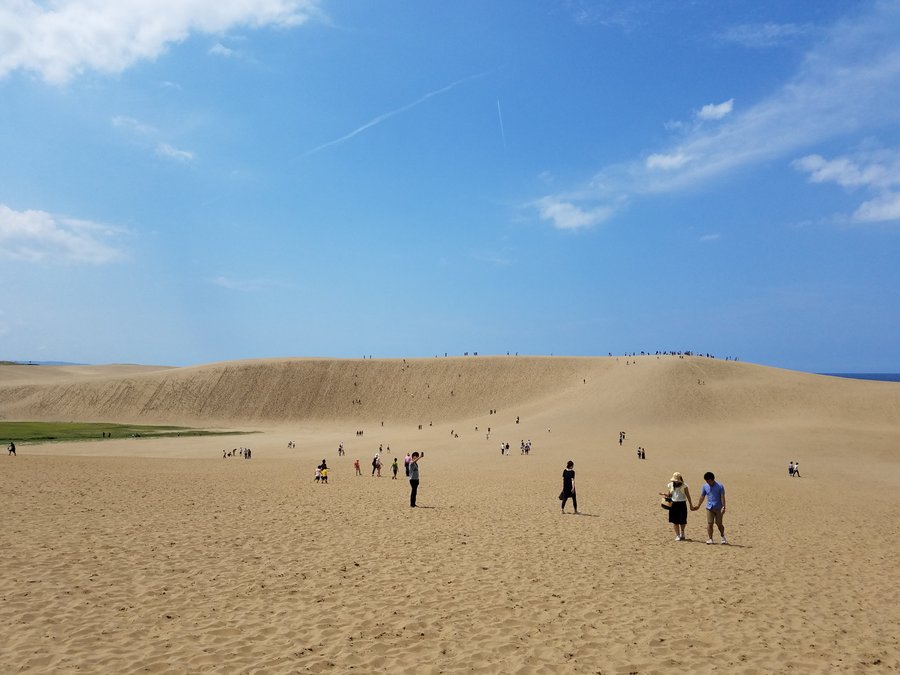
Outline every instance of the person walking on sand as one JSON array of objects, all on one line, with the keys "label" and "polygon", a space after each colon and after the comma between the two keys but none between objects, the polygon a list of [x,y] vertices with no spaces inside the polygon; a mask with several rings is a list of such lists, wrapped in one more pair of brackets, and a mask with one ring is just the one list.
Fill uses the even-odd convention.
[{"label": "person walking on sand", "polygon": [[794,465],[794,474],[792,474],[796,477],[801,477],[799,473],[799,462],[795,460]]},{"label": "person walking on sand", "polygon": [[789,476],[793,477],[795,469],[794,470],[794,465],[793,461],[789,461]]},{"label": "person walking on sand", "polygon": [[568,499],[572,499],[574,514],[578,514],[575,480],[574,462],[569,460],[562,474],[563,483],[562,490],[560,494],[561,506],[561,513],[565,514],[565,509]]},{"label": "person walking on sand", "polygon": [[16,448],[15,444],[12,440],[8,446],[8,456],[17,456],[16,453]]},{"label": "person walking on sand", "polygon": [[725,489],[721,483],[716,482],[714,473],[707,471],[704,475],[705,483],[701,491],[700,500],[696,506],[691,507],[691,511],[698,510],[702,505],[705,498],[707,502],[707,521],[708,537],[707,544],[714,544],[713,537],[713,525],[717,525],[720,535],[722,544],[727,544],[723,522],[723,518],[726,506]]},{"label": "person walking on sand", "polygon": [[355,474],[356,476],[360,476],[361,474],[360,462],[358,458],[354,460],[354,464]]},{"label": "person walking on sand", "polygon": [[667,486],[667,491],[659,495],[670,497],[672,503],[668,513],[668,522],[672,524],[675,532],[675,541],[685,541],[685,529],[687,520],[688,506],[693,507],[691,496],[688,487],[684,482],[681,472],[675,472]]},{"label": "person walking on sand", "polygon": [[421,458],[424,457],[424,452],[412,452],[411,459],[409,466],[409,481],[411,489],[410,496],[410,507],[417,507],[416,501],[418,488],[420,480],[418,463]]},{"label": "person walking on sand", "polygon": [[399,469],[398,459],[395,457],[391,466],[392,474],[392,480],[397,480],[398,469]]},{"label": "person walking on sand", "polygon": [[404,459],[404,464],[405,474],[408,479],[409,476],[409,467],[411,460],[411,456],[409,452],[407,452],[407,454]]}]

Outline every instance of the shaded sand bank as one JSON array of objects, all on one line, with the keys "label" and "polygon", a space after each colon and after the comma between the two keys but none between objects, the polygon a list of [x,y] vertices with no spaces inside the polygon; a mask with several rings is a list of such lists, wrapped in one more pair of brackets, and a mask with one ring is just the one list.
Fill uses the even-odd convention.
[{"label": "shaded sand bank", "polygon": [[[658,672],[676,667],[690,672],[873,671],[900,669],[898,574],[900,495],[898,395],[891,383],[861,383],[703,360],[640,360],[636,366],[599,358],[579,373],[572,367],[507,393],[502,404],[463,394],[452,415],[435,408],[431,427],[401,407],[403,384],[396,392],[400,412],[384,419],[321,415],[260,425],[261,434],[227,438],[135,439],[20,447],[19,458],[0,457],[4,504],[0,537],[0,618],[7,634],[0,644],[0,671],[61,672]],[[655,495],[677,469],[697,496],[703,471],[713,470],[728,489],[727,546],[707,546],[703,514],[690,513],[686,541],[676,543]],[[390,460],[412,450],[425,450],[418,510],[408,507],[408,483],[388,477]],[[566,460],[574,459],[581,516],[559,515],[560,474]],[[371,478],[369,460],[379,444],[392,446],[381,478]],[[254,460],[221,459],[222,448],[252,446]],[[313,467],[325,456],[331,468],[328,485],[313,484]],[[802,478],[787,477],[789,459],[800,459]],[[531,456],[519,455],[519,440],[533,440]],[[363,477],[353,476],[352,461],[361,459]],[[510,442],[511,456],[500,456],[500,441]],[[32,402],[49,394],[34,384]],[[636,446],[646,447],[647,460],[636,460]],[[348,455],[336,457],[340,440]]]}]

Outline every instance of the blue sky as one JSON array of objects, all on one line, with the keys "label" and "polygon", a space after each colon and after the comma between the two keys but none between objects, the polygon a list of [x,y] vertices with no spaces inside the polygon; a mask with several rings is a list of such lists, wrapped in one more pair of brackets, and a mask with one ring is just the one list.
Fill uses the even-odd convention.
[{"label": "blue sky", "polygon": [[400,357],[462,352],[591,355],[646,350],[691,350],[810,371],[900,371],[900,2],[577,1],[339,2],[303,0],[0,1],[0,359],[184,365],[231,359],[281,356]]}]

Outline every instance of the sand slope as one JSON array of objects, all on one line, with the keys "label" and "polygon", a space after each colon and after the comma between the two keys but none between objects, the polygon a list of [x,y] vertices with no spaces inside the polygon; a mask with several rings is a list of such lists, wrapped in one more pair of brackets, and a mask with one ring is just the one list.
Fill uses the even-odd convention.
[{"label": "sand slope", "polygon": [[60,369],[18,366],[0,367],[0,408],[3,419],[50,420],[82,420],[200,424],[223,423],[289,423],[307,420],[392,420],[421,423],[463,419],[486,413],[489,409],[534,410],[561,402],[577,413],[661,424],[686,422],[749,422],[809,414],[826,416],[835,423],[896,426],[900,421],[900,389],[893,383],[868,382],[813,375],[696,357],[649,357],[629,360],[620,358],[490,357],[395,360],[328,360],[302,359],[232,362],[185,368],[120,371],[120,367],[68,367]]},{"label": "sand slope", "polygon": [[[0,457],[3,521],[0,530],[0,621],[7,628],[0,649],[1,672],[322,672],[445,673],[748,672],[875,672],[899,670],[900,557],[900,385],[858,382],[704,359],[545,359],[467,359],[334,362],[303,360],[233,363],[68,381],[12,383],[0,372],[0,411],[6,416],[202,422],[216,420],[262,433],[235,437],[121,440],[21,446],[19,458]],[[689,515],[688,541],[675,543],[656,496],[676,469],[684,473],[695,496],[709,468],[727,485],[729,546],[707,546],[703,513]],[[368,461],[379,444],[392,447],[388,460],[412,449],[424,450],[419,509],[409,509],[406,481],[372,477]],[[567,458],[575,462],[581,517],[559,515],[560,474]],[[313,468],[325,456],[332,468],[329,486],[313,484]],[[251,445],[254,460],[222,459],[223,447]],[[801,459],[802,478],[787,477],[787,459]],[[531,457],[517,453],[522,438],[535,442]],[[364,476],[353,476],[352,460],[360,457]],[[636,460],[635,446],[645,446],[648,460]],[[512,444],[512,456],[499,455],[503,440]],[[334,449],[342,440],[349,454],[339,459]]]}]

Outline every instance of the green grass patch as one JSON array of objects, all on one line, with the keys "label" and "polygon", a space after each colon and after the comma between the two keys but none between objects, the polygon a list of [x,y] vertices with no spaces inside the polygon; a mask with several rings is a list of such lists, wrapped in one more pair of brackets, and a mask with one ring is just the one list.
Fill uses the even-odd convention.
[{"label": "green grass patch", "polygon": [[186,437],[247,434],[251,432],[233,431],[215,431],[179,426],[129,425],[106,423],[23,422],[0,422],[0,441],[4,445],[10,441],[18,443],[39,443],[57,441],[102,440],[109,438],[139,438]]}]

